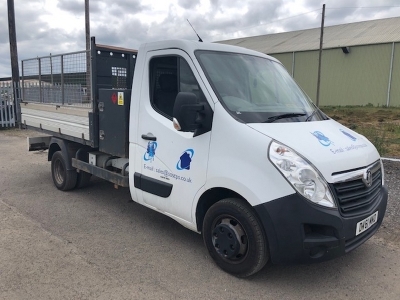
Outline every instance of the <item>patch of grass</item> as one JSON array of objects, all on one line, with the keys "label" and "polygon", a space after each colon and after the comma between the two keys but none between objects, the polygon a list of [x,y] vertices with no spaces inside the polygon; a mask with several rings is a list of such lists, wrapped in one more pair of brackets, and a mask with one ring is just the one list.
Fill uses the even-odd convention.
[{"label": "patch of grass", "polygon": [[383,128],[379,128],[371,126],[367,126],[369,127],[364,127],[357,131],[361,134],[368,138],[374,145],[380,154],[381,156],[386,155],[389,151],[389,142],[387,138],[386,137],[386,133],[387,131]]},{"label": "patch of grass", "polygon": [[400,125],[398,125],[394,123],[386,123],[385,128],[386,131],[393,133],[400,133]]}]

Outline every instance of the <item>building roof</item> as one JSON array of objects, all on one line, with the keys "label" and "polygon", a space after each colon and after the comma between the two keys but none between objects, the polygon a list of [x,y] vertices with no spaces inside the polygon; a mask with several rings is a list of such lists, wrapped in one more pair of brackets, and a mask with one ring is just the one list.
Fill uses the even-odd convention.
[{"label": "building roof", "polygon": [[[330,26],[324,28],[323,47],[325,49],[351,46],[400,42],[400,17],[374,20]],[[219,41],[219,43],[234,45],[243,47],[269,54],[315,50],[319,49],[320,33],[320,28],[314,28],[312,29],[272,34]]]}]

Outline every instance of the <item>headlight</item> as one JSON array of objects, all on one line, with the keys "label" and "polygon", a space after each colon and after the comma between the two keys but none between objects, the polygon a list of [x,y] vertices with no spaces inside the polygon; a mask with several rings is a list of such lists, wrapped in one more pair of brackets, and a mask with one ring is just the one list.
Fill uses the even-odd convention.
[{"label": "headlight", "polygon": [[382,186],[384,186],[384,167],[382,159],[380,160],[381,164],[381,178]]},{"label": "headlight", "polygon": [[269,158],[277,168],[285,177],[296,190],[299,193],[313,203],[332,208],[336,207],[335,201],[334,201],[326,182],[316,169],[292,149],[276,142],[272,142],[269,149]]}]

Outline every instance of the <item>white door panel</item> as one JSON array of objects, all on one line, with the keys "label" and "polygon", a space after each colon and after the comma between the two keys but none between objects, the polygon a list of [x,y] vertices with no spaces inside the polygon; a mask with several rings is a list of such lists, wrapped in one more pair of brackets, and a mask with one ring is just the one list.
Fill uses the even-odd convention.
[{"label": "white door panel", "polygon": [[[193,200],[198,190],[205,184],[206,180],[209,147],[211,131],[193,138],[193,132],[179,132],[174,129],[172,120],[155,109],[155,98],[151,99],[150,93],[152,84],[154,89],[155,83],[149,82],[142,87],[141,100],[139,111],[138,134],[138,153],[141,163],[141,168],[142,183],[149,184],[151,189],[141,189],[142,197],[144,204],[154,207],[161,211],[172,215],[193,223],[191,212]],[[189,57],[184,52],[176,50],[148,52],[146,72],[143,74],[144,78],[151,78],[150,70],[151,66],[150,61],[153,56],[179,56],[187,62],[195,76],[198,83],[198,76]],[[163,188],[172,185],[171,194],[167,197],[158,195]],[[160,71],[156,68],[157,72],[173,73],[167,66],[160,67]],[[141,135],[152,136],[156,140],[148,140]],[[204,87],[200,84],[200,88],[204,91]],[[163,96],[161,92],[161,101]]]}]

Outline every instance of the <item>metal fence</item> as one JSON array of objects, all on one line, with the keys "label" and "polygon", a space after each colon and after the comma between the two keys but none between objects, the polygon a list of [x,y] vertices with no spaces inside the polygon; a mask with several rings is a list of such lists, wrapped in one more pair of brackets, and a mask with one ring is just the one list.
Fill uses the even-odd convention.
[{"label": "metal fence", "polygon": [[91,107],[91,89],[90,66],[90,54],[87,50],[59,55],[53,55],[24,60],[22,60],[22,101],[49,104]]},{"label": "metal fence", "polygon": [[16,122],[16,118],[15,109],[16,107],[13,95],[13,87],[11,83],[0,83],[0,126],[3,127],[14,127]]}]

